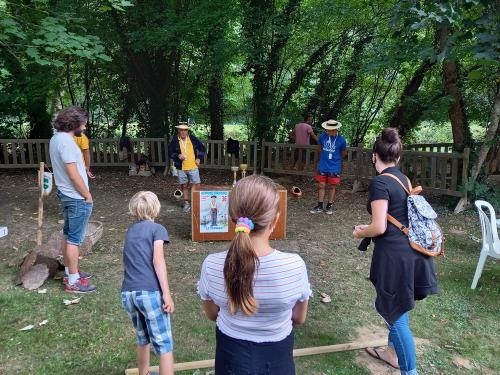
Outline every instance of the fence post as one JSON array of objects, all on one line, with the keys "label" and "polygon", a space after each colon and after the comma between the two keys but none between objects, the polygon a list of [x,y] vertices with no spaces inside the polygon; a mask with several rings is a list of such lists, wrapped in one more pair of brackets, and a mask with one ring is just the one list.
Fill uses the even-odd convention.
[{"label": "fence post", "polygon": [[170,162],[168,150],[169,139],[168,134],[165,134],[164,137],[164,142],[165,142],[164,146],[166,165],[163,174],[164,178],[168,174],[170,167]]},{"label": "fence post", "polygon": [[356,151],[355,172],[355,179],[353,184],[352,193],[354,193],[360,190],[361,186],[361,171],[362,161],[363,145],[362,143],[358,143]]},{"label": "fence post", "polygon": [[259,144],[258,140],[256,140],[254,139],[252,143],[253,143],[253,163],[254,165],[253,174],[258,174],[258,144]]},{"label": "fence post", "polygon": [[457,214],[461,212],[465,209],[468,204],[468,194],[465,188],[468,176],[468,167],[470,155],[470,148],[465,148],[463,152],[463,156],[462,177],[462,185],[464,188],[462,197],[455,208],[454,213]]},{"label": "fence post", "polygon": [[[468,170],[470,154],[470,148],[465,148],[463,154],[463,162],[462,179],[462,183],[464,187],[466,183],[468,176]],[[468,195],[466,189],[464,189],[464,199],[466,200],[468,199]]]},{"label": "fence post", "polygon": [[265,161],[265,149],[264,145],[265,141],[264,139],[261,139],[257,142],[259,142],[261,155],[260,174],[263,175],[264,175]]}]

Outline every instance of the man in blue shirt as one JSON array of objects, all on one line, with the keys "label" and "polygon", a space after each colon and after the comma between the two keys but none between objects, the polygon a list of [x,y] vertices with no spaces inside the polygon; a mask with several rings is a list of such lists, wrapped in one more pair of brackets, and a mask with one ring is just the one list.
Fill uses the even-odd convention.
[{"label": "man in blue shirt", "polygon": [[[336,186],[340,184],[340,176],[342,165],[342,159],[347,154],[346,147],[347,147],[345,138],[338,133],[338,129],[343,125],[335,120],[329,120],[322,123],[322,127],[327,131],[321,133],[318,139],[318,144],[321,149],[317,172],[315,178],[319,185],[319,195],[318,204],[309,212],[313,213],[319,213],[324,212],[328,214],[333,214],[332,204],[335,196]],[[328,203],[324,209],[323,203],[325,195],[325,190],[327,183],[329,187],[328,198]]]}]

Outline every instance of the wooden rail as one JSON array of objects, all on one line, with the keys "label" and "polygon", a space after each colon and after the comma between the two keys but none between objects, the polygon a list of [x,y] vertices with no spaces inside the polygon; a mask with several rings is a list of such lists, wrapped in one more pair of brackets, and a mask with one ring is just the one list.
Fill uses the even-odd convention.
[{"label": "wooden rail", "polygon": [[416,144],[412,144],[404,145],[404,149],[407,150],[412,151],[435,152],[439,152],[452,153],[453,143],[418,143]]},{"label": "wooden rail", "polygon": [[[265,173],[314,176],[319,158],[319,147],[314,145],[306,146],[284,143],[263,142],[260,146],[258,141],[240,142],[239,157],[228,153],[225,140],[204,140],[206,156],[200,167],[208,169],[228,169],[232,166],[247,163],[249,171],[258,171]],[[450,152],[416,151],[405,148],[400,164],[402,170],[415,184],[419,184],[426,190],[446,195],[463,197],[465,193],[460,188],[466,182],[470,150],[466,148],[463,153]],[[110,167],[127,166],[131,160],[136,160],[143,154],[149,158],[151,166],[168,166],[168,138],[131,138],[133,153],[127,160],[119,160],[119,139],[99,139],[91,140],[92,165],[96,167]],[[41,161],[50,166],[49,139],[34,140],[30,139],[0,139],[0,168],[37,168]],[[347,156],[343,164],[342,177],[358,182],[366,182],[376,174],[371,163],[371,150],[360,146],[347,148]],[[417,147],[422,145],[409,145]]]},{"label": "wooden rail", "polygon": [[[131,139],[133,153],[125,160],[119,160],[119,139],[109,138],[107,139],[94,139],[90,140],[92,167],[112,167],[127,166],[133,160],[138,160],[143,153],[148,157],[150,166],[167,166],[169,161],[168,150],[168,138],[139,138]],[[20,168],[38,168],[39,162],[44,162],[50,167],[49,139],[0,139],[0,169],[5,168],[15,169]],[[206,156],[200,167],[210,169],[230,169],[231,166],[246,163],[250,171],[256,170],[258,165],[258,141],[248,141],[240,142],[239,157],[229,154],[226,147],[226,142],[222,140],[203,140],[206,150]]]},{"label": "wooden rail", "polygon": [[[411,179],[414,185],[421,185],[426,191],[430,191],[440,194],[461,197],[466,193],[459,188],[466,182],[470,150],[465,148],[464,153],[428,152],[404,150],[400,163],[401,170]],[[319,158],[319,146],[303,146],[279,143],[263,142],[261,158],[261,173],[269,173],[314,176]],[[358,145],[358,147],[347,147],[347,156],[343,163],[341,177],[351,179],[357,182],[367,182],[376,174],[371,162],[371,150]]]}]

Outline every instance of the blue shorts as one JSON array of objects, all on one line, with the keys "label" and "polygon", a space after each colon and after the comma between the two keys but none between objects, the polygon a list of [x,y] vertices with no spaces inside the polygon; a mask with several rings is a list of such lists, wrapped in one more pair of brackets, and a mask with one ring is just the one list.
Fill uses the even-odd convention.
[{"label": "blue shorts", "polygon": [[63,207],[64,224],[63,231],[63,235],[69,244],[80,246],[83,242],[87,227],[88,222],[92,212],[93,207],[93,203],[86,202],[84,199],[76,199],[65,195],[58,190],[57,195]]},{"label": "blue shorts", "polygon": [[151,343],[154,351],[158,356],[173,351],[173,341],[169,314],[164,312],[162,308],[162,299],[159,291],[125,291],[121,293],[122,300],[122,304],[133,324],[136,331],[137,343],[140,347]]},{"label": "blue shorts", "polygon": [[194,168],[196,169],[187,170],[183,170],[179,169],[178,172],[178,182],[181,186],[182,185],[189,183],[194,184],[198,184],[201,182],[198,168]]}]

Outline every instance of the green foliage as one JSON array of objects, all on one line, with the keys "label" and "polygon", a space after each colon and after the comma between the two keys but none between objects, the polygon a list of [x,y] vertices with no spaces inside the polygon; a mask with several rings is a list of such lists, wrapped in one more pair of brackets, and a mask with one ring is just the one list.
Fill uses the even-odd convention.
[{"label": "green foliage", "polygon": [[479,200],[485,200],[489,202],[497,211],[500,210],[500,186],[491,185],[484,177],[482,180],[474,180],[469,177],[467,181],[464,185],[460,186],[460,191],[466,191],[470,200],[472,201]]},{"label": "green foliage", "polygon": [[[186,119],[205,124],[203,134],[209,137],[212,106],[209,102],[209,87],[220,80],[220,107],[225,123],[244,124],[245,139],[264,136],[285,142],[289,132],[307,110],[314,113],[314,126],[318,131],[320,123],[332,116],[344,124],[343,133],[351,144],[362,142],[368,144],[389,121],[402,96],[402,92],[422,62],[427,60],[437,62],[425,75],[417,93],[408,98],[408,106],[422,109],[408,142],[451,141],[448,108],[451,100],[443,93],[442,60],[452,56],[460,62],[460,88],[463,93],[466,114],[476,138],[482,134],[488,120],[493,90],[492,77],[498,76],[499,24],[495,5],[498,1],[443,0],[438,2],[405,0],[352,0],[281,0],[276,2],[226,1],[221,0],[180,2],[166,1],[136,2],[125,0],[100,0],[64,2],[37,0],[28,6],[24,3],[0,1],[0,124],[30,124],[30,136],[41,136],[50,132],[50,119],[59,108],[73,104],[84,106],[91,114],[89,130],[94,137],[107,137],[127,132],[143,136],[172,134],[177,121]],[[440,50],[436,44],[436,27],[441,24],[451,25],[453,32],[445,46]],[[231,134],[226,127],[226,138]]]}]

